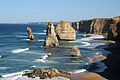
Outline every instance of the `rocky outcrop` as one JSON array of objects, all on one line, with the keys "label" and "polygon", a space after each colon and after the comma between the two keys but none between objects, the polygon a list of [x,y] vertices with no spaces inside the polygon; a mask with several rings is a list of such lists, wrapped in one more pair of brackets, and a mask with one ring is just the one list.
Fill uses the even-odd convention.
[{"label": "rocky outcrop", "polygon": [[68,41],[72,40],[76,40],[76,32],[75,31],[69,22],[64,21],[60,21],[57,26],[56,29],[57,36],[59,40],[68,40]]},{"label": "rocky outcrop", "polygon": [[72,48],[70,52],[71,56],[76,57],[82,58],[83,57],[80,53],[80,51],[77,47],[73,47],[75,48]]},{"label": "rocky outcrop", "polygon": [[46,70],[42,68],[38,69],[37,69],[30,73],[23,74],[25,75],[23,76],[27,76],[31,78],[40,77],[40,79],[41,79],[51,78],[60,76],[71,75],[69,74],[71,73],[67,72],[60,71],[54,68],[49,70]]},{"label": "rocky outcrop", "polygon": [[27,27],[27,31],[28,39],[33,40],[34,40],[34,35],[32,33],[31,28]]},{"label": "rocky outcrop", "polygon": [[57,47],[59,45],[58,40],[56,36],[56,34],[54,30],[54,24],[51,22],[49,22],[46,28],[46,32],[47,30],[46,35],[46,36],[44,44],[44,47]]}]

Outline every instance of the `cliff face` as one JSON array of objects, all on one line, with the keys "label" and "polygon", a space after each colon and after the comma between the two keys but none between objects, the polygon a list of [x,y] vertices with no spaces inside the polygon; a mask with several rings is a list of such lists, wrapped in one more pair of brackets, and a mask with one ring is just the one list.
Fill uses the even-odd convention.
[{"label": "cliff face", "polygon": [[46,31],[46,38],[44,43],[44,47],[57,47],[59,45],[58,40],[56,36],[56,34],[54,30],[54,24],[51,22],[49,22],[46,29],[47,33]]},{"label": "cliff face", "polygon": [[69,22],[64,21],[60,21],[57,26],[56,29],[57,36],[59,40],[68,40],[68,41],[72,40],[76,40],[76,33],[74,29]]},{"label": "cliff face", "polygon": [[116,42],[117,46],[120,46],[120,22],[118,22],[116,26],[117,26],[116,33],[117,31]]},{"label": "cliff face", "polygon": [[[118,22],[120,22],[120,16],[116,16],[118,17],[110,18],[105,18],[99,19],[85,20],[81,20],[79,23],[79,31],[82,32],[92,34],[99,34],[100,36],[100,34],[108,36],[107,37],[107,39],[114,40],[116,40],[117,32],[116,31],[118,27],[117,26]],[[74,26],[75,28],[75,25]]]},{"label": "cliff face", "polygon": [[79,23],[79,31],[86,32],[84,33],[89,33],[90,31],[90,26],[92,22],[92,20],[81,20]]},{"label": "cliff face", "polygon": [[80,29],[79,28],[79,22],[73,22],[72,25],[72,27],[76,30]]}]

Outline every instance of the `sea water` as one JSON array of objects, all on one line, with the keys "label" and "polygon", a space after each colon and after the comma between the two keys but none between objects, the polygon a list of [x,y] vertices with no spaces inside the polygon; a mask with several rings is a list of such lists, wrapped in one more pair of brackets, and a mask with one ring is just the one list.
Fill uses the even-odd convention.
[{"label": "sea water", "polygon": [[[76,32],[76,41],[59,41],[60,45],[59,44],[59,48],[54,48],[46,49],[42,47],[44,43],[44,41],[46,34],[46,25],[44,24],[0,24],[0,73],[1,77],[9,77],[9,74],[19,73],[20,75],[22,70],[33,70],[39,68],[43,68],[47,69],[56,68],[60,70],[69,71],[74,71],[79,72],[80,69],[84,71],[85,71],[84,68],[91,63],[92,63],[91,60],[93,57],[94,56],[100,56],[103,54],[99,51],[94,49],[96,47],[100,45],[105,45],[106,43],[99,41],[94,41],[94,39],[103,39],[104,37],[100,35],[87,35]],[[74,47],[78,47],[80,50],[81,55],[85,57],[82,59],[78,59],[75,57],[71,57],[70,54],[70,49]],[[28,26],[31,28],[33,33],[35,37],[38,41],[31,41],[28,39],[27,38],[27,32],[26,30]],[[7,79],[9,80],[11,78]]]}]

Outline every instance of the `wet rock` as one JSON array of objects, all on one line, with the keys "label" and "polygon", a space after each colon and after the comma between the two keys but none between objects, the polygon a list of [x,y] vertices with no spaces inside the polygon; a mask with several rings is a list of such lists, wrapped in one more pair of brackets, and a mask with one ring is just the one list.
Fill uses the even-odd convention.
[{"label": "wet rock", "polygon": [[76,40],[76,34],[75,30],[71,25],[71,23],[64,21],[60,21],[57,26],[56,29],[57,36],[59,40],[66,40],[71,41],[72,40]]},{"label": "wet rock", "polygon": [[34,40],[34,35],[32,33],[31,28],[27,27],[27,33],[28,39],[33,40]]},{"label": "wet rock", "polygon": [[37,69],[30,73],[25,74],[25,76],[27,76],[31,78],[40,77],[40,79],[43,79],[56,77],[60,76],[71,75],[69,74],[71,73],[67,72],[60,71],[54,68],[49,70],[46,70],[42,68],[38,69]]},{"label": "wet rock", "polygon": [[80,50],[76,47],[72,48],[70,52],[71,56],[76,57],[82,58],[84,57],[80,54]]},{"label": "wet rock", "polygon": [[57,38],[56,35],[55,31],[54,30],[54,24],[51,22],[49,22],[46,29],[47,33],[46,31],[46,38],[44,43],[44,47],[58,47],[59,43]]}]

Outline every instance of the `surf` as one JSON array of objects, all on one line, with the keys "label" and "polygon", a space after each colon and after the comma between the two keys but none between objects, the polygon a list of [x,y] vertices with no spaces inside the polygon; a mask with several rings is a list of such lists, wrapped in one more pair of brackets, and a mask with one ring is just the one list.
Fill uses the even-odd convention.
[{"label": "surf", "polygon": [[23,52],[29,50],[29,48],[26,48],[22,49],[18,49],[12,50],[12,53],[18,53]]}]

